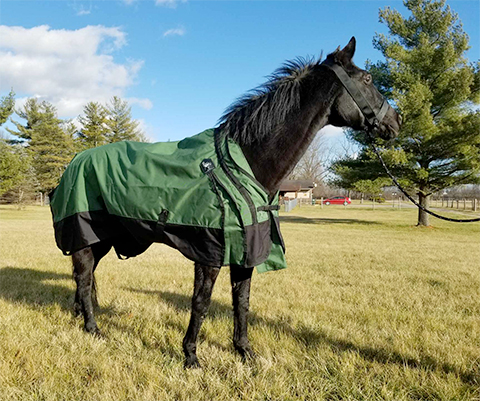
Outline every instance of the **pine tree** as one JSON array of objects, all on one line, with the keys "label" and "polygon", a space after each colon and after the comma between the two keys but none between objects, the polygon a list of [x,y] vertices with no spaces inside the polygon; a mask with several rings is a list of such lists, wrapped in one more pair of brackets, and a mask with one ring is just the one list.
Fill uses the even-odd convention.
[{"label": "pine tree", "polygon": [[108,137],[108,142],[115,142],[127,140],[136,141],[144,141],[145,136],[139,128],[139,122],[131,118],[131,108],[128,104],[128,102],[123,100],[116,96],[111,99],[110,105],[107,107],[108,113],[107,124],[109,128]]},{"label": "pine tree", "polygon": [[26,149],[18,145],[9,145],[5,139],[0,138],[0,196],[16,187],[25,179],[31,164],[29,155]]},{"label": "pine tree", "polygon": [[79,120],[82,125],[82,129],[78,132],[78,140],[83,149],[93,148],[107,143],[108,141],[109,126],[107,124],[107,116],[108,112],[106,108],[97,102],[90,102],[83,108],[84,116],[80,116]]},{"label": "pine tree", "polygon": [[41,192],[48,192],[56,186],[63,172],[75,153],[75,148],[71,125],[65,123],[57,117],[57,113],[55,107],[46,101],[40,103],[35,99],[28,99],[23,109],[16,112],[18,115],[26,120],[26,126],[14,121],[18,131],[8,130],[11,134],[15,135],[23,140],[25,146],[32,155],[32,163]]},{"label": "pine tree", "polygon": [[11,114],[13,114],[15,105],[15,94],[12,89],[9,94],[5,96],[0,99],[0,126],[4,124],[7,121]]},{"label": "pine tree", "polygon": [[[480,84],[479,63],[469,64],[464,55],[468,48],[468,36],[464,31],[458,17],[443,0],[406,0],[403,5],[412,13],[409,17],[403,17],[401,13],[388,7],[379,11],[380,21],[386,24],[390,35],[377,34],[374,39],[374,47],[382,52],[385,61],[366,64],[383,93],[392,100],[403,116],[404,122],[400,135],[391,147],[384,147],[383,153],[390,168],[412,192],[417,194],[421,205],[428,207],[430,196],[434,193],[455,185],[480,182],[480,111],[472,105],[480,103]],[[363,133],[354,132],[350,134],[362,147],[360,158],[339,160],[333,167],[337,174],[336,184],[351,186],[358,180],[371,179],[386,175],[375,157],[368,149],[367,140]],[[419,209],[418,225],[429,225],[428,214]]]},{"label": "pine tree", "polygon": [[43,109],[45,105],[45,102],[39,103],[36,98],[30,98],[24,103],[23,109],[17,110],[15,112],[18,116],[27,121],[25,125],[24,125],[12,119],[12,122],[18,130],[16,131],[6,128],[9,133],[21,139],[17,142],[29,141],[31,137],[32,130],[35,126],[42,118]]}]

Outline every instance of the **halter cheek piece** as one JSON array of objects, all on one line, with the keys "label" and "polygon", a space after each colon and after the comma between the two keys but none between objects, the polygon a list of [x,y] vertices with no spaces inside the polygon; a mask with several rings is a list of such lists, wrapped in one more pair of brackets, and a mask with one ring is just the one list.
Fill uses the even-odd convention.
[{"label": "halter cheek piece", "polygon": [[366,120],[369,130],[371,131],[379,128],[381,122],[385,116],[390,106],[385,98],[380,108],[371,106],[371,105],[360,90],[357,84],[352,80],[341,66],[330,60],[326,60],[321,64],[334,72],[354,101],[360,109]]}]

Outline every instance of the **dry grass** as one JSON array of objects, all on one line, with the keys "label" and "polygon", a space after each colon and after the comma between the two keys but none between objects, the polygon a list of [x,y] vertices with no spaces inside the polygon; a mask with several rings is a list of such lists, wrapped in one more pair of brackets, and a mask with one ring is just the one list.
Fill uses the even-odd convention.
[{"label": "dry grass", "polygon": [[144,254],[128,261],[119,261],[112,252],[101,265],[97,274],[101,307],[97,319],[106,339],[93,338],[82,331],[82,320],[73,317],[71,311],[74,293],[70,263],[55,247],[48,208],[33,207],[20,211],[2,206],[0,210],[0,400],[6,400],[428,400],[480,400],[480,224],[446,224],[435,219],[433,229],[414,228],[415,210],[303,207],[283,216],[282,229],[287,243],[289,268],[284,271],[254,276],[252,288],[250,338],[259,358],[244,365],[231,346],[232,321],[228,268],[222,271],[216,286],[209,315],[202,329],[198,354],[204,369],[183,371],[182,339],[187,327],[193,280],[192,264],[175,251],[157,244]]}]

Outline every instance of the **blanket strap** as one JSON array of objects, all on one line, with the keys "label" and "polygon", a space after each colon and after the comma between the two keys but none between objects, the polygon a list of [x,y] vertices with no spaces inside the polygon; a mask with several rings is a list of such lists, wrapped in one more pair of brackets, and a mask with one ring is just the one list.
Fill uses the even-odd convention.
[{"label": "blanket strap", "polygon": [[280,210],[280,206],[278,205],[267,205],[263,206],[259,206],[257,207],[257,211],[276,211]]}]

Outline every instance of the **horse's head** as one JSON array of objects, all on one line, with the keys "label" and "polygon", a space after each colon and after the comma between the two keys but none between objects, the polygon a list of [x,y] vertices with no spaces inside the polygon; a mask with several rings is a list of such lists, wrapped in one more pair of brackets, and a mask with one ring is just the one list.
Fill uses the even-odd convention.
[{"label": "horse's head", "polygon": [[343,127],[347,126],[357,130],[365,130],[384,139],[391,139],[397,136],[401,125],[401,117],[388,103],[384,97],[373,84],[372,77],[368,72],[357,67],[352,60],[355,50],[356,42],[353,36],[350,41],[344,49],[339,48],[334,52],[328,55],[326,60],[322,64],[334,72],[342,87],[332,106],[328,122],[335,126]]}]

